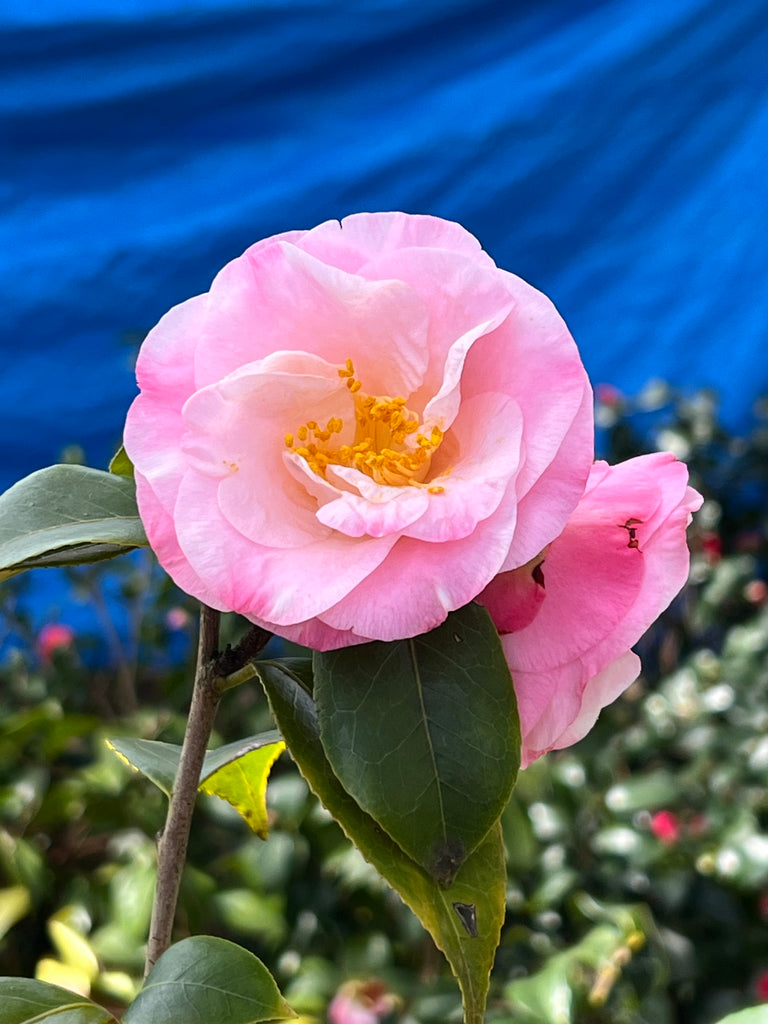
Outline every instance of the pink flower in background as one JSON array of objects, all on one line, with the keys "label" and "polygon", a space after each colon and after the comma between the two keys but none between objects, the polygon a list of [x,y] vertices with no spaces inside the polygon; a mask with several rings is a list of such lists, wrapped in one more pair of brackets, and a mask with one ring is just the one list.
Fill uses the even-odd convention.
[{"label": "pink flower in background", "polygon": [[74,644],[75,632],[68,626],[61,623],[49,623],[42,627],[36,639],[36,649],[39,656],[44,663],[50,663],[57,651],[65,650]]},{"label": "pink flower in background", "polygon": [[593,466],[585,492],[562,534],[526,566],[496,578],[480,597],[502,634],[502,642],[513,677],[521,719],[524,767],[549,750],[567,747],[583,737],[593,725],[601,709],[615,699],[640,673],[640,661],[630,649],[686,583],[690,561],[685,532],[693,511],[701,505],[701,496],[688,485],[688,469],[670,454],[660,453],[636,458],[612,467],[601,461]]},{"label": "pink flower in background", "polygon": [[276,633],[323,650],[374,639],[392,640],[427,632],[477,595],[497,574],[523,566],[560,534],[584,489],[592,457],[592,394],[575,345],[551,302],[517,277],[497,268],[473,237],[456,224],[428,216],[365,214],[260,241],[220,271],[209,291],[172,309],[149,334],[138,358],[137,375],[141,393],[129,411],[124,442],[135,467],[139,508],[151,544],[166,570],[183,589],[215,608],[235,610]]},{"label": "pink flower in background", "polygon": [[760,1000],[764,1002],[768,1002],[768,971],[762,971],[756,978],[754,984],[755,993]]},{"label": "pink flower in background", "polygon": [[389,991],[383,982],[375,979],[368,981],[351,981],[344,984],[333,998],[328,1010],[328,1024],[378,1024],[381,1019],[389,1015],[398,1005],[400,1001],[396,995]]},{"label": "pink flower in background", "polygon": [[681,832],[680,821],[677,815],[668,810],[662,810],[653,815],[651,819],[650,826],[651,832],[659,841],[665,845],[674,845],[679,840]]},{"label": "pink flower in background", "polygon": [[185,629],[190,625],[191,617],[187,610],[178,606],[174,606],[167,611],[165,618],[165,622],[168,629],[177,632]]}]

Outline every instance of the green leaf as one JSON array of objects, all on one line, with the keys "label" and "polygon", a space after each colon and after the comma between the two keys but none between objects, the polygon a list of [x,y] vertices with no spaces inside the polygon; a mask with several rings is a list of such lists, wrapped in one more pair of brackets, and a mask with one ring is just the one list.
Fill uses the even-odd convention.
[{"label": "green leaf", "polygon": [[315,706],[299,681],[277,663],[258,662],[257,667],[276,719],[291,752],[309,785],[363,855],[381,874],[419,918],[447,959],[461,987],[467,1024],[482,1024],[490,973],[504,918],[506,878],[500,823],[493,826],[479,846],[464,863],[450,888],[443,888],[404,852],[353,799],[335,776],[321,743]]},{"label": "green leaf", "polygon": [[[206,752],[198,789],[226,800],[239,811],[254,831],[264,839],[267,834],[267,815],[265,801],[266,784],[271,766],[286,746],[276,729]],[[159,741],[131,738],[107,739],[107,745],[129,766],[139,771],[170,797],[180,762],[181,747]]]},{"label": "green leaf", "polygon": [[146,981],[144,987],[123,1017],[124,1024],[191,1024],[194,1020],[211,1024],[256,1024],[260,1022],[295,1018],[295,1014],[284,1000],[268,970],[255,956],[241,947],[224,939],[208,936],[195,936],[175,944],[159,959]]},{"label": "green leaf", "polygon": [[134,478],[134,467],[122,444],[111,460],[108,469],[110,473],[121,476]]},{"label": "green leaf", "polygon": [[484,608],[473,603],[449,615],[445,623],[428,634],[395,643],[374,642],[314,656],[314,692],[323,747],[337,777],[355,800],[415,860],[443,885],[450,885],[459,867],[499,818],[511,794],[520,762],[520,734],[514,689],[496,628]]},{"label": "green leaf", "polygon": [[718,1024],[768,1024],[768,1007],[764,1004],[742,1010],[729,1015],[718,1022]]},{"label": "green leaf", "polygon": [[79,564],[107,559],[148,543],[136,507],[134,482],[128,478],[76,465],[56,465],[36,472],[18,482],[0,496],[0,581],[30,568]]},{"label": "green leaf", "polygon": [[107,745],[125,764],[144,775],[169,797],[170,797],[180,761],[181,747],[159,741],[120,737],[106,740]]},{"label": "green leaf", "polygon": [[0,1024],[69,1024],[116,1024],[114,1017],[105,1010],[86,998],[65,989],[32,979],[9,977],[1,977],[0,982]]},{"label": "green leaf", "polygon": [[531,976],[517,979],[509,983],[505,991],[506,996],[514,1008],[525,1013],[524,1020],[534,1021],[538,1024],[572,1024],[574,1005],[573,993],[568,976],[571,960],[567,953],[552,956],[544,968]]}]

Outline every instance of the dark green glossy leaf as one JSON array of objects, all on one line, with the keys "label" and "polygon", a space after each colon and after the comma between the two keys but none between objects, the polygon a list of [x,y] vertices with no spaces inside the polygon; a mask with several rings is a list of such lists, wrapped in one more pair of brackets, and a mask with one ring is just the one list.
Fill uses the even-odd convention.
[{"label": "dark green glossy leaf", "polygon": [[160,958],[147,979],[142,990],[123,1016],[124,1024],[191,1024],[198,1021],[207,1024],[259,1024],[259,1022],[290,1019],[296,1016],[282,997],[269,971],[254,955],[232,942],[211,936],[195,936],[175,944]]},{"label": "dark green glossy leaf", "polygon": [[0,982],[0,1024],[116,1024],[114,1017],[101,1007],[84,997],[65,989],[32,979],[11,977],[1,977]]},{"label": "dark green glossy leaf", "polygon": [[323,747],[337,777],[357,802],[415,860],[443,885],[449,885],[460,867],[499,818],[511,794],[519,767],[520,733],[513,685],[497,632],[484,608],[473,603],[449,615],[445,623],[428,634],[395,643],[370,643],[314,656],[314,692]]},{"label": "dark green glossy leaf", "polygon": [[112,557],[148,543],[136,507],[135,483],[129,478],[76,465],[56,465],[39,471],[21,480],[0,496],[0,581],[27,569],[87,563]]},{"label": "dark green glossy leaf", "polygon": [[363,855],[381,874],[419,918],[447,959],[461,987],[467,1024],[480,1024],[483,1019],[490,973],[504,918],[506,877],[500,823],[496,823],[459,871],[451,887],[443,888],[401,849],[353,799],[335,776],[321,744],[315,706],[301,684],[278,663],[260,663],[257,667],[276,719],[290,750],[309,785]]}]

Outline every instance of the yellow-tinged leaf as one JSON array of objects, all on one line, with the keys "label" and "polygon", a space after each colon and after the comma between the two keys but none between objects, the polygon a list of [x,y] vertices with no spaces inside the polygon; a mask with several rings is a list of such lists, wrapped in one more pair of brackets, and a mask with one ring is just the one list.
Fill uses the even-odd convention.
[{"label": "yellow-tinged leaf", "polygon": [[80,972],[92,983],[98,975],[99,971],[98,960],[86,939],[77,931],[62,920],[52,917],[47,924],[48,934],[64,964],[75,969]]},{"label": "yellow-tinged leaf", "polygon": [[241,814],[255,833],[262,839],[267,839],[268,827],[266,800],[266,785],[272,765],[285,748],[285,742],[279,741],[248,752],[224,765],[206,778],[200,785],[200,790],[225,800]]},{"label": "yellow-tinged leaf", "polygon": [[29,890],[25,886],[17,885],[0,890],[0,937],[4,936],[18,921],[25,917],[31,906],[31,902]]},{"label": "yellow-tinged leaf", "polygon": [[50,958],[43,958],[36,964],[35,978],[40,981],[66,989],[86,997],[90,995],[90,980],[87,974],[78,968]]}]

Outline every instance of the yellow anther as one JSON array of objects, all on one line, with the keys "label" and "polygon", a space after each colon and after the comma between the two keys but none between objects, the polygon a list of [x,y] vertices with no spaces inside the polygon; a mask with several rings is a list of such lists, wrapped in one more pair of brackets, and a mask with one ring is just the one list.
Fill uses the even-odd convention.
[{"label": "yellow anther", "polygon": [[[308,420],[296,429],[296,437],[292,434],[285,434],[285,445],[305,460],[311,471],[325,479],[328,465],[353,468],[365,474],[377,483],[390,486],[418,486],[427,488],[433,494],[443,493],[444,488],[438,485],[429,486],[427,479],[432,456],[443,440],[443,431],[437,426],[431,427],[428,435],[419,432],[420,424],[418,415],[408,407],[404,396],[372,395],[362,392],[362,382],[356,377],[353,361],[349,358],[337,372],[352,400],[354,415],[354,435],[348,443],[333,447],[332,436],[343,432],[345,422],[338,416],[330,417],[323,429],[316,420]],[[294,447],[296,438],[305,444],[301,447]]]}]

